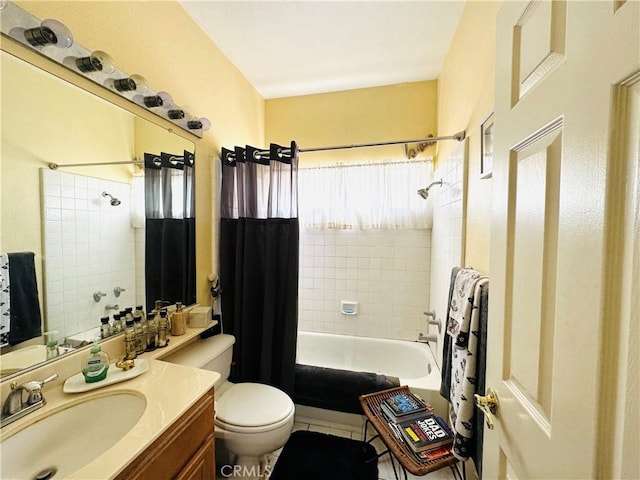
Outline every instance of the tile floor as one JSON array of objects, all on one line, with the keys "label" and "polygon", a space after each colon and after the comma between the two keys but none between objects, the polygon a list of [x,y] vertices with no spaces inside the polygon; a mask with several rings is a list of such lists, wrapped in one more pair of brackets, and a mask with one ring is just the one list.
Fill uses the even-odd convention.
[{"label": "tile floor", "polygon": [[[320,422],[324,424],[307,423],[304,421],[296,421],[293,430],[305,430],[314,431],[360,440],[362,439],[362,431],[359,427],[348,425],[332,424],[330,425],[325,422]],[[378,465],[378,470],[379,480],[395,480],[395,478],[388,454],[383,456],[379,458]],[[450,468],[443,468],[443,469],[433,472],[424,477],[418,477],[411,474],[407,474],[407,480],[425,479],[432,480],[456,480]],[[280,452],[280,449],[269,456],[269,461],[272,466],[275,462]],[[384,449],[381,441],[377,438],[373,444],[377,451],[380,452]],[[403,479],[400,472],[398,472],[398,478]],[[374,431],[370,428],[368,434]]]}]

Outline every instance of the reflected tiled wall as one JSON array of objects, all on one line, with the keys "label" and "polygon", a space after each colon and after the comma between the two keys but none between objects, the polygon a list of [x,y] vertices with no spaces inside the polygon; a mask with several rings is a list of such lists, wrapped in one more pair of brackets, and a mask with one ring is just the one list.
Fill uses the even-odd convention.
[{"label": "reflected tiled wall", "polygon": [[[302,230],[300,240],[299,330],[396,339],[415,340],[419,332],[426,330],[424,311],[428,309],[431,254],[431,230],[331,230]],[[354,316],[340,314],[341,300],[354,300],[359,302],[359,314]]]},{"label": "reflected tiled wall", "polygon": [[[136,289],[135,272],[135,246],[134,233],[130,221],[130,186],[125,184],[42,168],[41,185],[43,211],[44,295],[46,330],[57,330],[59,339],[100,325],[100,317],[107,313],[104,308],[107,303],[117,304],[121,307],[134,306]],[[123,202],[118,206],[111,206],[108,200],[100,196],[105,190]],[[93,295],[97,290],[108,294],[98,302],[94,302]],[[126,290],[116,298],[112,290],[118,285]]]}]

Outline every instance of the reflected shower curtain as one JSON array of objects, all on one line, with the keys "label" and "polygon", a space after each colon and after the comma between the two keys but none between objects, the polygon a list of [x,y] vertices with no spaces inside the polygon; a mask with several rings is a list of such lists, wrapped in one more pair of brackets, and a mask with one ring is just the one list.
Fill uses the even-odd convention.
[{"label": "reflected shower curtain", "polygon": [[298,153],[296,145],[292,142],[290,155],[278,156],[279,145],[272,145],[270,158],[254,158],[254,148],[236,148],[234,153],[223,148],[220,242],[220,278],[222,290],[222,315],[224,331],[236,337],[231,375],[231,380],[237,382],[255,382],[273,385],[292,395],[293,389],[297,336],[297,327],[299,227],[297,215],[297,187]]},{"label": "reflected shower curtain", "polygon": [[175,155],[164,153],[157,155],[145,153],[145,282],[147,310],[152,310],[155,300],[161,300],[173,303],[178,302],[188,305],[196,302],[195,273],[195,185],[194,153],[185,151],[183,155]]}]

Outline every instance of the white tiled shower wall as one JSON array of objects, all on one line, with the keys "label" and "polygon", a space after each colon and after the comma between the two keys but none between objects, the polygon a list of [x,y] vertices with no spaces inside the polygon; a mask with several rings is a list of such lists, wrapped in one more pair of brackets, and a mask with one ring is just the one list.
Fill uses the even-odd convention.
[{"label": "white tiled shower wall", "polygon": [[[300,248],[299,330],[395,339],[416,340],[419,332],[427,331],[423,312],[428,308],[431,255],[431,230],[312,230],[301,230]],[[342,300],[357,301],[359,310],[357,315],[345,315],[340,312]]]},{"label": "white tiled shower wall", "polygon": [[[130,186],[126,184],[46,169],[41,169],[43,227],[45,328],[57,331],[57,338],[61,339],[68,335],[100,326],[100,317],[114,312],[105,310],[106,304],[118,304],[120,308],[135,305],[136,282],[135,277],[135,245],[134,232],[130,220]],[[119,206],[111,206],[108,198],[101,197],[104,190],[122,201]],[[98,291],[107,293],[98,303],[94,301],[93,294]],[[116,285],[126,290],[117,298],[113,292]]]},{"label": "white tiled shower wall", "polygon": [[[450,276],[453,267],[462,266],[463,258],[463,196],[465,177],[466,159],[468,150],[467,139],[446,158],[439,165],[434,175],[434,179],[443,179],[443,187],[435,187],[430,190],[430,197],[433,201],[432,257],[430,276],[430,310],[435,311],[437,319],[441,321],[442,329],[440,333],[441,339],[445,328]],[[438,341],[435,356],[438,363],[442,357],[442,341]],[[433,324],[430,328],[430,333],[438,333],[437,327]]]},{"label": "white tiled shower wall", "polygon": [[[407,340],[415,340],[420,332],[439,333],[435,325],[427,327],[424,311],[433,310],[442,324],[441,337],[444,332],[451,268],[463,265],[463,195],[469,142],[465,140],[440,163],[434,175],[434,180],[442,179],[444,185],[431,187],[428,201],[433,205],[433,230],[302,230],[300,244],[299,330]],[[359,315],[353,316],[340,314],[340,300],[359,301]],[[442,355],[441,340],[436,345],[436,358],[438,362]]]}]

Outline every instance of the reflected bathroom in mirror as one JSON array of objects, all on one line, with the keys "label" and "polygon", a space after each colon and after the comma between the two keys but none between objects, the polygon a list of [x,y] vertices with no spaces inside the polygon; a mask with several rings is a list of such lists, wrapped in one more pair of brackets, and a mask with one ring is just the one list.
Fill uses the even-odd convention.
[{"label": "reflected bathroom in mirror", "polygon": [[[47,72],[3,50],[1,56],[2,118],[0,174],[1,190],[0,252],[33,252],[38,301],[42,318],[31,339],[1,348],[0,375],[9,375],[46,360],[45,332],[61,346],[93,339],[99,334],[100,318],[125,308],[145,304],[144,169],[132,160],[144,158],[145,152],[168,152],[183,155],[184,151],[194,152],[194,143]],[[120,162],[124,164],[48,169],[51,162],[60,165],[82,163],[102,164]]]}]

